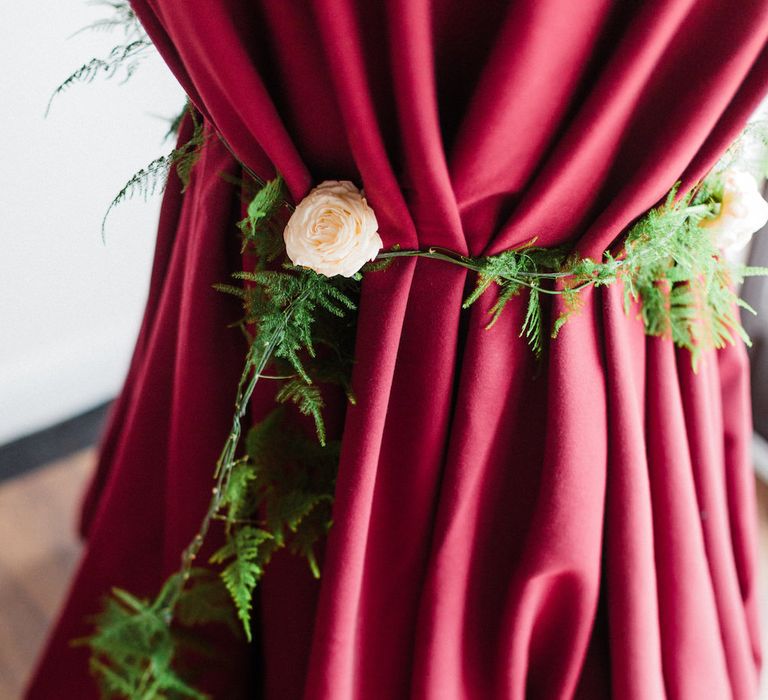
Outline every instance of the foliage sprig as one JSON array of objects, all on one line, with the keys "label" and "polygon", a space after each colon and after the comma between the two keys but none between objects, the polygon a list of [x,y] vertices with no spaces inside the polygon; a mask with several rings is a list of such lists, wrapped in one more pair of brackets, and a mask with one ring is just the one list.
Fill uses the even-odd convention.
[{"label": "foliage sprig", "polygon": [[78,32],[89,30],[96,31],[112,31],[118,29],[122,30],[124,38],[123,42],[113,47],[106,56],[92,58],[77,68],[55,88],[47,104],[45,114],[49,113],[55,98],[76,84],[91,83],[98,77],[110,79],[121,73],[123,74],[122,82],[129,80],[137,70],[140,64],[155,48],[128,2],[119,0],[95,3],[111,8],[111,15],[96,21]]},{"label": "foliage sprig", "polygon": [[542,354],[546,333],[541,295],[561,296],[564,301],[564,310],[554,321],[549,335],[555,339],[563,326],[581,307],[582,299],[579,293],[586,288],[606,286],[619,281],[623,283],[625,312],[629,314],[634,303],[639,303],[639,313],[647,335],[670,338],[677,345],[690,351],[695,369],[706,350],[721,348],[739,338],[751,344],[739,318],[737,307],[753,311],[736,293],[735,287],[744,277],[768,274],[768,269],[733,264],[726,260],[711,237],[699,225],[703,218],[715,214],[721,198],[719,178],[715,175],[681,198],[676,187],[671,190],[663,204],[644,215],[628,230],[621,253],[615,256],[607,250],[601,262],[581,257],[564,248],[535,247],[535,240],[521,247],[484,258],[472,258],[437,248],[425,250],[399,250],[380,254],[379,258],[422,257],[443,260],[477,272],[476,286],[463,303],[468,308],[493,287],[498,291],[486,328],[493,327],[511,299],[523,293],[529,294],[520,334],[527,340],[536,357]]},{"label": "foliage sprig", "polygon": [[[217,285],[218,290],[238,296],[244,306],[243,328],[250,341],[237,391],[233,423],[217,463],[211,501],[198,531],[182,554],[179,570],[168,578],[156,599],[143,601],[127,592],[116,588],[96,619],[94,633],[82,642],[92,649],[92,669],[108,694],[147,700],[166,694],[182,697],[203,697],[183,676],[183,646],[179,645],[178,630],[197,624],[232,623],[212,601],[219,600],[224,589],[248,640],[252,638],[252,596],[273,554],[284,548],[305,558],[314,577],[320,574],[315,548],[331,526],[331,508],[339,450],[338,441],[328,441],[323,417],[324,402],[320,384],[336,383],[348,392],[357,282],[330,278],[291,265],[269,268],[282,241],[278,221],[285,207],[282,181],[279,177],[263,186],[251,201],[245,218],[239,225],[246,249],[255,255],[254,269],[232,275],[239,284]],[[250,429],[242,451],[242,423],[258,381],[271,376],[264,373],[268,364],[274,365],[282,383],[276,394],[277,403],[292,404],[314,421],[316,440],[288,421],[285,407],[280,407]],[[209,558],[209,565],[219,570],[215,582],[204,580],[212,599],[201,601],[196,562],[212,526],[222,522],[224,542]],[[278,238],[267,243],[264,237]]]},{"label": "foliage sprig", "polygon": [[209,135],[202,120],[192,105],[188,103],[179,119],[174,121],[180,122],[184,114],[188,114],[193,123],[193,131],[189,139],[173,148],[170,152],[155,159],[132,175],[109,204],[102,220],[101,230],[102,238],[106,238],[106,223],[113,209],[126,200],[136,196],[141,196],[146,200],[151,196],[164,191],[170,171],[173,167],[182,184],[182,193],[186,190],[190,183],[192,169],[199,159]]}]

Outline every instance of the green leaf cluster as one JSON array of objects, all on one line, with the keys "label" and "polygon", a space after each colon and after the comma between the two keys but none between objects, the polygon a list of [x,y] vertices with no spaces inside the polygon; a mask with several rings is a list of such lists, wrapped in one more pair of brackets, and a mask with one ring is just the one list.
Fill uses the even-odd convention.
[{"label": "green leaf cluster", "polygon": [[323,447],[287,422],[284,409],[277,409],[250,430],[246,440],[246,456],[235,464],[224,490],[221,506],[225,512],[226,542],[210,559],[211,563],[224,566],[221,576],[232,598],[248,639],[252,637],[251,624],[252,594],[274,553],[286,547],[291,551],[306,558],[314,575],[319,577],[319,568],[314,550],[316,544],[327,532],[331,525],[331,509],[339,449],[336,442]]},{"label": "green leaf cluster", "polygon": [[285,200],[286,194],[283,178],[279,176],[263,184],[254,194],[247,207],[247,213],[245,218],[237,224],[243,236],[243,251],[251,249],[255,256],[258,269],[264,270],[284,252],[284,245],[282,235],[282,231],[284,220],[281,215],[286,207]]},{"label": "green leaf cluster", "polygon": [[[325,445],[326,432],[323,416],[324,402],[320,384],[337,384],[343,387],[351,401],[355,402],[349,386],[352,364],[355,300],[359,287],[358,281],[340,277],[328,278],[309,269],[286,264],[276,268],[270,265],[279,256],[284,256],[282,227],[274,222],[280,220],[285,207],[283,181],[278,177],[266,183],[249,204],[247,217],[239,223],[246,249],[253,252],[257,260],[254,270],[235,273],[232,277],[243,285],[223,284],[215,286],[218,290],[235,295],[241,300],[244,309],[243,328],[250,340],[249,363],[255,369],[259,358],[268,353],[270,361],[285,382],[276,394],[277,402],[295,404],[302,414],[312,417],[320,444]],[[264,368],[258,368],[254,375],[257,379]]]},{"label": "green leaf cluster", "polygon": [[181,117],[174,121],[179,123],[185,114],[189,115],[193,122],[193,132],[188,140],[178,145],[166,154],[155,159],[132,175],[109,204],[102,221],[102,237],[105,237],[107,220],[113,209],[126,200],[136,196],[141,196],[146,200],[151,196],[164,191],[167,184],[169,174],[174,168],[182,184],[182,193],[186,190],[190,183],[192,169],[198,161],[209,136],[200,117],[190,102],[186,104]]},{"label": "green leaf cluster", "polygon": [[489,311],[491,318],[486,327],[489,329],[495,325],[510,300],[524,291],[528,291],[528,301],[520,336],[526,338],[535,355],[539,357],[543,350],[545,332],[541,300],[542,294],[553,293],[545,287],[547,276],[544,271],[558,270],[562,267],[567,257],[566,250],[558,248],[549,249],[536,247],[531,243],[520,248],[506,251],[498,255],[476,260],[478,275],[476,285],[463,304],[465,309],[473,304],[493,286],[498,288],[498,295],[495,302]]},{"label": "green leaf cluster", "polygon": [[762,269],[733,266],[724,258],[708,233],[700,224],[703,218],[717,214],[722,198],[722,174],[717,170],[688,195],[679,197],[675,186],[662,205],[650,211],[632,226],[626,236],[621,254],[615,257],[609,250],[600,262],[570,254],[564,249],[543,249],[531,244],[487,258],[457,260],[458,264],[479,271],[476,286],[463,305],[468,308],[492,287],[498,288],[497,298],[490,310],[489,328],[494,325],[510,300],[526,290],[529,296],[520,335],[526,337],[534,353],[540,357],[545,340],[545,326],[541,299],[543,294],[562,296],[566,309],[554,320],[550,334],[553,339],[582,304],[581,290],[623,282],[626,313],[639,301],[640,315],[647,335],[671,338],[675,344],[690,351],[695,369],[705,350],[722,347],[740,337],[749,345],[749,339],[740,322],[738,306],[752,311],[736,294],[734,287],[745,276],[767,273]]},{"label": "green leaf cluster", "polygon": [[112,48],[104,58],[94,57],[77,68],[55,88],[48,102],[45,114],[49,113],[54,99],[74,85],[82,83],[92,83],[99,75],[108,79],[122,73],[124,82],[131,78],[143,60],[153,48],[153,44],[143,29],[131,7],[129,2],[120,0],[113,2],[104,2],[96,3],[110,7],[111,15],[98,20],[81,30],[105,31],[122,30],[125,41]]},{"label": "green leaf cluster", "polygon": [[264,572],[264,567],[268,560],[266,553],[270,548],[261,546],[272,538],[265,530],[249,525],[235,527],[228,533],[226,544],[211,556],[210,563],[226,565],[221,573],[221,577],[234,603],[248,640],[252,639],[251,623],[252,595],[253,591]]},{"label": "green leaf cluster", "polygon": [[[275,268],[271,263],[283,251],[281,229],[276,221],[286,209],[282,181],[278,178],[262,185],[249,204],[246,218],[239,226],[246,250],[257,256],[254,269],[233,275],[238,284],[219,285],[218,289],[238,296],[244,307],[242,326],[250,343],[238,388],[232,426],[216,466],[216,484],[200,529],[182,554],[180,569],[168,579],[156,600],[146,602],[117,589],[95,621],[95,632],[84,641],[92,650],[92,666],[107,694],[133,698],[168,697],[202,697],[179,670],[179,652],[189,635],[181,639],[178,631],[199,624],[221,623],[233,626],[235,612],[249,641],[252,636],[252,601],[254,591],[274,553],[283,548],[306,559],[314,576],[320,576],[315,547],[331,526],[331,508],[339,451],[338,442],[328,442],[323,417],[324,402],[320,384],[338,384],[350,395],[356,280],[326,278],[309,270],[288,265]],[[283,383],[276,392],[276,403],[291,404],[314,421],[317,440],[310,438],[287,419],[288,406],[279,407],[249,431],[242,451],[241,424],[258,380],[276,379]],[[224,542],[209,558],[208,578],[199,581],[194,563],[213,523],[223,522]],[[215,568],[220,573],[214,585],[209,576]],[[264,374],[269,365],[279,376]]]},{"label": "green leaf cluster", "polygon": [[[139,598],[122,589],[114,588],[102,611],[94,619],[95,631],[87,638],[76,640],[75,644],[89,646],[91,653],[90,666],[105,697],[124,697],[133,700],[159,700],[165,698],[192,698],[197,700],[207,697],[190,684],[189,672],[179,658],[192,648],[186,635],[170,624],[169,599],[181,589],[176,608],[178,623],[187,627],[214,624],[224,624],[236,630],[232,608],[221,580],[204,569],[191,569],[187,574],[187,582],[183,589],[179,573],[168,579],[155,599],[151,601]],[[194,645],[194,653],[210,655],[211,650]]]},{"label": "green leaf cluster", "polygon": [[626,238],[619,275],[624,283],[625,307],[628,314],[633,302],[640,302],[640,314],[648,335],[672,338],[676,345],[691,351],[693,366],[697,366],[705,350],[722,347],[740,337],[749,345],[750,341],[742,326],[738,314],[738,307],[749,307],[737,297],[734,286],[745,273],[745,268],[730,265],[724,258],[707,231],[699,226],[702,217],[711,211],[712,193],[720,186],[715,182],[702,187],[701,192],[676,199],[676,190],[671,192],[664,205],[648,213],[631,228]]},{"label": "green leaf cluster", "polygon": [[[280,176],[262,185],[248,204],[246,218],[237,225],[243,235],[243,248],[255,255],[254,269],[232,275],[241,285],[218,285],[217,289],[237,296],[243,304],[244,315],[242,323],[250,344],[236,409],[241,413],[259,378],[275,378],[282,383],[275,396],[277,403],[292,404],[314,421],[317,441],[310,440],[286,423],[284,410],[277,410],[249,431],[245,457],[236,457],[239,429],[237,420],[218,466],[222,480],[218,508],[226,511],[226,543],[211,557],[211,563],[223,566],[221,574],[249,640],[252,634],[250,621],[253,592],[274,552],[285,547],[307,558],[314,575],[320,575],[313,547],[330,526],[330,511],[339,447],[327,443],[323,411],[325,405],[320,384],[337,383],[349,392],[357,283],[343,278],[328,278],[310,270],[286,264],[275,268],[274,261],[285,254],[282,233],[286,205],[284,184]],[[278,375],[264,375],[269,362]]]},{"label": "green leaf cluster", "polygon": [[[139,21],[129,2],[125,0],[103,0],[95,3],[110,8],[110,16],[98,20],[82,30],[105,31],[122,30],[125,41],[115,46],[105,58],[92,58],[74,71],[53,91],[46,109],[47,115],[55,98],[75,84],[93,82],[99,75],[110,79],[120,73],[124,74],[123,82],[129,79],[139,67],[140,63],[155,48]],[[188,100],[182,112],[173,119],[168,132],[169,138],[176,135],[185,116],[189,115],[194,123],[193,133],[187,141],[178,145],[168,153],[155,159],[132,175],[111,201],[102,220],[101,232],[104,239],[107,219],[114,208],[124,201],[135,196],[142,196],[145,200],[152,195],[164,191],[170,171],[174,168],[182,183],[182,192],[189,186],[192,168],[199,158],[208,136],[202,120]]]}]

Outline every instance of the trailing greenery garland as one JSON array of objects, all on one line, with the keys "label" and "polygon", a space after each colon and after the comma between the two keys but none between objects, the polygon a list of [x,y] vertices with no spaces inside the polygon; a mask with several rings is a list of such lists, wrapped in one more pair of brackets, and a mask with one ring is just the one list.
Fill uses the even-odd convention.
[{"label": "trailing greenery garland", "polygon": [[520,333],[525,336],[537,357],[541,356],[546,336],[540,295],[562,296],[565,302],[565,310],[554,322],[549,334],[554,340],[567,320],[581,308],[582,298],[579,293],[586,288],[606,286],[619,281],[623,283],[625,310],[628,315],[634,302],[639,302],[641,319],[648,335],[671,338],[675,344],[690,351],[695,369],[705,351],[734,342],[736,336],[751,344],[738,317],[737,306],[754,313],[750,306],[738,297],[735,288],[745,277],[768,274],[768,268],[732,264],[725,259],[715,242],[700,226],[701,220],[718,212],[718,175],[705,181],[695,191],[677,199],[677,186],[670,191],[663,205],[650,211],[628,230],[621,253],[616,256],[606,251],[601,262],[580,258],[567,248],[540,248],[531,243],[490,257],[473,258],[436,248],[423,251],[393,251],[380,254],[381,259],[416,256],[442,260],[478,272],[476,287],[462,305],[467,309],[494,285],[498,292],[487,328],[495,325],[510,299],[528,291],[527,309]]},{"label": "trailing greenery garland", "polygon": [[[233,622],[222,606],[221,585],[228,592],[247,639],[251,640],[252,594],[274,552],[285,548],[306,558],[314,577],[320,574],[313,548],[331,526],[331,510],[339,446],[337,441],[327,441],[322,412],[324,404],[320,385],[338,384],[354,400],[348,388],[354,336],[355,282],[329,278],[287,265],[277,269],[267,269],[279,249],[279,228],[274,222],[285,206],[282,182],[278,177],[257,192],[248,208],[248,216],[240,224],[245,249],[258,255],[256,269],[233,275],[248,286],[218,285],[219,290],[239,296],[244,306],[243,328],[251,341],[237,392],[232,426],[216,466],[212,496],[201,526],[181,556],[179,570],[171,574],[154,600],[143,600],[117,588],[95,620],[95,633],[77,642],[91,647],[91,666],[105,694],[148,699],[174,693],[183,697],[205,697],[182,677],[184,643],[190,626]],[[316,441],[287,421],[285,409],[278,408],[249,430],[241,455],[242,420],[258,380],[275,378],[263,373],[270,362],[283,384],[276,396],[277,403],[292,404],[314,420]],[[218,581],[195,564],[211,527],[221,521],[225,543],[208,558],[209,565],[219,573]]]},{"label": "trailing greenery garland", "polygon": [[[463,303],[466,309],[492,289],[495,294],[487,326],[491,330],[514,297],[527,293],[526,312],[520,330],[537,357],[580,308],[584,289],[622,282],[626,313],[636,305],[647,335],[666,337],[690,352],[695,369],[705,351],[740,339],[750,342],[738,319],[737,306],[753,311],[736,296],[733,286],[749,275],[768,274],[768,269],[729,265],[701,224],[721,212],[725,166],[743,155],[745,138],[764,140],[766,131],[752,126],[706,179],[682,198],[673,187],[663,204],[647,213],[628,230],[620,254],[605,253],[600,261],[580,257],[568,248],[538,248],[535,241],[491,257],[468,257],[440,248],[386,251],[351,278],[327,277],[286,262],[283,229],[291,206],[280,176],[265,183],[243,164],[252,193],[245,218],[238,224],[244,252],[252,254],[254,268],[233,274],[233,282],[216,288],[239,298],[245,310],[241,326],[250,344],[237,390],[232,425],[216,465],[211,498],[199,529],[181,555],[178,569],[169,576],[154,599],[146,600],[116,588],[93,621],[93,633],[75,643],[90,647],[91,667],[105,695],[141,699],[207,696],[194,686],[193,659],[205,651],[190,633],[196,626],[221,625],[252,640],[252,595],[274,553],[284,548],[305,558],[314,577],[321,575],[314,549],[329,529],[340,443],[327,439],[322,386],[337,385],[354,404],[350,381],[353,358],[356,301],[362,276],[382,269],[400,257],[422,257],[459,265],[477,274],[476,286]],[[171,167],[176,169],[185,190],[193,167],[212,133],[190,105],[185,109],[193,123],[192,138],[138,171],[112,201],[105,216],[125,198],[162,191]],[[92,81],[99,72],[111,76],[124,66],[128,78],[149,42],[127,3],[109,2],[118,19],[104,21],[104,27],[126,26],[126,42],[104,59],[95,59],[75,71],[54,94],[79,81]],[[243,420],[258,381],[279,381],[275,409],[243,435]],[[547,326],[542,305],[543,296],[561,296],[565,310]],[[209,555],[205,566],[198,565],[208,534],[218,527],[224,543]],[[310,418],[316,438],[290,418],[293,409]]]}]

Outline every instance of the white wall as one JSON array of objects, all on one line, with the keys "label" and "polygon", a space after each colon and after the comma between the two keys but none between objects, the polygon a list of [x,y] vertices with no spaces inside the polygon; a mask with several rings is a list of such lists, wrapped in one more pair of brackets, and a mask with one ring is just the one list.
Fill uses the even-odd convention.
[{"label": "white wall", "polygon": [[163,140],[169,118],[179,112],[184,102],[182,92],[156,55],[144,63],[127,84],[99,79],[91,85],[76,85],[55,100],[47,120],[43,115],[52,89],[74,69],[93,56],[106,54],[122,37],[118,34],[85,32],[68,39],[78,29],[108,14],[110,9],[76,0],[39,0],[33,3],[0,0],[0,287],[0,444],[72,416],[117,394],[123,380],[145,302],[160,199],[132,201],[114,210],[109,222],[106,243],[101,240],[99,223],[109,203],[131,174],[172,146]]}]

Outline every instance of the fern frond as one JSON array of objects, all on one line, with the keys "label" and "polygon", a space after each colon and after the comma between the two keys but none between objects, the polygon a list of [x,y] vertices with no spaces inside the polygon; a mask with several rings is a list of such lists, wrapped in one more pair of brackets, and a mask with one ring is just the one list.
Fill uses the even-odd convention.
[{"label": "fern frond", "polygon": [[234,603],[248,641],[252,640],[251,623],[252,593],[264,573],[263,566],[269,557],[263,545],[274,537],[270,533],[252,526],[246,525],[235,530],[228,536],[226,544],[209,557],[212,564],[226,564],[220,575]]},{"label": "fern frond", "polygon": [[108,664],[103,662],[97,656],[92,656],[89,661],[89,665],[91,673],[97,680],[100,687],[102,696],[107,697],[123,697],[132,699],[136,697],[135,691],[139,680],[130,674],[126,678],[119,672],[112,669]]},{"label": "fern frond", "polygon": [[248,204],[245,218],[236,224],[242,233],[243,239],[242,249],[251,248],[256,258],[257,269],[265,270],[268,265],[284,253],[284,245],[282,233],[282,227],[277,225],[276,219],[279,213],[285,211],[287,204],[286,193],[283,178],[279,176],[262,184],[263,186],[256,190]]},{"label": "fern frond", "polygon": [[150,40],[144,36],[127,43],[114,47],[105,58],[93,58],[76,69],[55,88],[48,101],[45,112],[45,117],[49,114],[54,99],[77,83],[92,83],[97,77],[102,76],[108,79],[113,78],[122,69],[125,73],[122,83],[130,79],[138,67],[140,62],[148,53],[153,46]]},{"label": "fern frond", "polygon": [[748,337],[733,309],[739,303],[731,282],[751,273],[762,274],[764,270],[739,267],[732,270],[710,237],[699,226],[700,215],[690,215],[692,202],[695,209],[702,206],[701,202],[710,200],[718,186],[716,182],[705,181],[694,196],[690,194],[675,201],[671,195],[664,205],[650,212],[633,226],[627,235],[621,277],[625,285],[625,307],[635,300],[641,303],[641,315],[647,335],[670,337],[675,344],[691,352],[693,365],[696,370],[705,350],[720,348],[740,337],[749,342]]},{"label": "fern frond", "polygon": [[326,434],[322,411],[325,405],[320,389],[313,384],[308,384],[299,377],[286,381],[276,395],[276,400],[280,403],[293,402],[303,415],[311,416],[314,420],[318,441],[324,447],[326,443]]},{"label": "fern frond", "polygon": [[[112,209],[123,201],[137,194],[147,199],[151,195],[164,190],[168,174],[173,161],[172,152],[155,159],[135,173],[131,177],[112,200],[104,218],[104,222]],[[103,222],[102,231],[105,227]]]},{"label": "fern frond", "polygon": [[108,600],[102,613],[95,618],[96,628],[92,635],[77,642],[89,646],[92,654],[91,669],[97,674],[102,686],[109,694],[142,699],[157,698],[159,691],[172,690],[184,697],[203,699],[205,696],[187,685],[173,668],[176,646],[162,610],[153,602],[141,600],[126,591],[114,588],[113,597]]},{"label": "fern frond", "polygon": [[[491,318],[485,328],[489,330],[496,324],[506,306],[510,300],[521,293],[523,286],[516,281],[508,280],[501,283],[499,295],[496,301],[489,311]],[[538,289],[535,294],[538,295]],[[531,289],[532,293],[535,290]]]},{"label": "fern frond", "polygon": [[252,513],[254,504],[249,501],[249,485],[257,479],[256,469],[245,459],[239,459],[233,464],[228,478],[224,487],[220,507],[228,510],[227,517],[228,523],[236,520],[249,517]]},{"label": "fern frond", "polygon": [[264,505],[265,519],[263,527],[272,534],[276,547],[289,547],[290,551],[306,558],[315,576],[319,570],[314,553],[314,546],[327,532],[331,525],[331,511],[340,446],[337,440],[323,447],[286,422],[284,409],[277,409],[263,421],[252,428],[246,440],[248,458],[259,475],[253,483],[255,501]]},{"label": "fern frond", "polygon": [[348,312],[355,309],[356,305],[347,291],[340,286],[348,283],[323,276],[312,271],[289,266],[288,271],[260,270],[236,273],[232,277],[250,282],[261,287],[265,296],[258,298],[260,305],[257,313],[248,308],[248,299],[246,299],[246,317],[258,319],[258,327],[254,343],[258,346],[264,346],[268,338],[277,337],[277,342],[273,353],[274,357],[285,359],[308,385],[313,382],[299,354],[304,352],[313,358],[315,354],[313,331],[316,321],[322,312],[342,318]]},{"label": "fern frond", "polygon": [[245,452],[249,459],[260,465],[262,460],[266,458],[270,453],[270,448],[275,437],[279,436],[283,428],[283,422],[284,418],[282,410],[274,410],[267,415],[264,419],[253,425],[246,436],[245,445]]},{"label": "fern frond", "polygon": [[532,286],[529,291],[529,298],[525,318],[519,336],[521,337],[525,336],[536,358],[540,358],[543,350],[543,336],[544,336],[540,295],[538,288]]},{"label": "fern frond", "polygon": [[177,139],[184,119],[189,111],[194,109],[188,100],[184,107],[176,116],[169,120],[168,129],[163,140]]},{"label": "fern frond", "polygon": [[462,308],[467,309],[472,305],[489,289],[492,284],[497,283],[498,278],[488,274],[481,272],[478,276],[475,287],[462,304]]},{"label": "fern frond", "polygon": [[319,503],[332,497],[325,494],[316,494],[296,490],[277,494],[273,494],[267,503],[266,518],[267,527],[274,537],[277,546],[281,547],[285,546],[286,531],[295,533],[302,522],[316,507]]},{"label": "fern frond", "polygon": [[199,569],[185,588],[178,601],[175,613],[179,623],[188,627],[212,624],[222,624],[226,626],[234,633],[238,633],[239,629],[236,623],[227,589],[225,588],[221,579],[207,570]]},{"label": "fern frond", "polygon": [[244,234],[248,239],[259,233],[261,227],[275,215],[285,204],[285,191],[283,178],[279,175],[273,179],[268,181],[257,191],[247,207],[247,215],[242,228]]},{"label": "fern frond", "polygon": [[307,562],[314,577],[320,578],[320,568],[315,553],[315,546],[325,537],[332,526],[332,507],[333,499],[331,495],[327,495],[316,503],[314,508],[304,516],[298,525],[289,545],[291,552],[304,558]]},{"label": "fern frond", "polygon": [[144,31],[136,15],[128,1],[118,0],[91,0],[90,5],[108,7],[111,11],[111,16],[100,19],[76,31],[72,37],[88,31],[99,32],[111,32],[120,29],[126,38],[130,38],[144,35]]},{"label": "fern frond", "polygon": [[554,323],[550,336],[552,339],[556,339],[564,326],[572,317],[580,311],[583,306],[583,299],[580,293],[571,288],[565,287],[561,293],[564,304],[564,309],[556,319]]},{"label": "fern frond", "polygon": [[189,140],[173,149],[167,154],[157,158],[135,173],[131,177],[111,201],[102,220],[101,230],[102,238],[106,238],[106,226],[107,220],[113,209],[123,202],[135,196],[141,196],[146,200],[151,196],[164,191],[166,186],[170,170],[175,167],[177,174],[182,183],[182,193],[189,186],[192,169],[199,159],[207,138],[203,123],[191,110],[195,124],[193,133]]}]

